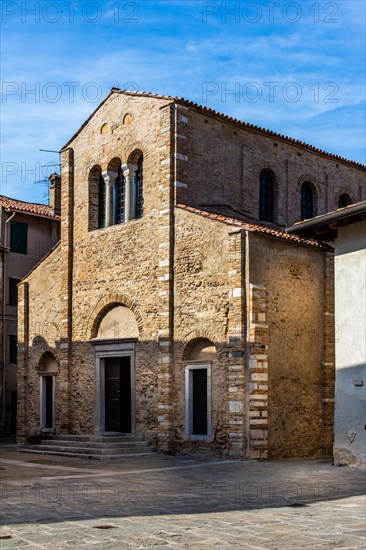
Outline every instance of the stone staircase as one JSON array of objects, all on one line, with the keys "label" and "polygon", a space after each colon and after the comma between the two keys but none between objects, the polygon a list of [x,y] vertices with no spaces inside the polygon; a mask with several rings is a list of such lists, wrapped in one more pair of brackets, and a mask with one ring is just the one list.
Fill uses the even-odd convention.
[{"label": "stone staircase", "polygon": [[46,455],[57,455],[78,458],[102,460],[117,459],[131,457],[137,457],[156,454],[148,442],[145,441],[142,436],[137,436],[133,434],[129,434],[123,435],[119,434],[97,435],[81,434],[83,435],[66,435],[54,436],[50,439],[41,440],[39,445],[18,446],[18,451],[23,452],[36,453]]}]

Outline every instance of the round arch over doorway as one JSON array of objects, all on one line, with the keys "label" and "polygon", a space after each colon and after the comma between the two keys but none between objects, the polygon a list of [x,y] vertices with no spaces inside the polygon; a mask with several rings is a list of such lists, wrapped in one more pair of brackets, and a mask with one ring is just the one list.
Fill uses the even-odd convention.
[{"label": "round arch over doorway", "polygon": [[137,318],[134,311],[125,304],[125,300],[116,301],[116,296],[113,296],[112,300],[99,302],[96,316],[91,325],[92,343],[94,348],[95,360],[95,433],[135,433],[135,358],[136,344],[139,338],[142,325],[141,318]]},{"label": "round arch over doorway", "polygon": [[102,297],[93,308],[88,317],[89,320],[86,325],[85,336],[86,340],[92,340],[96,338],[98,334],[98,330],[102,320],[108,312],[118,306],[124,306],[133,312],[138,329],[138,337],[141,338],[143,331],[143,321],[138,309],[137,304],[124,294],[120,293],[118,294],[110,294]]}]

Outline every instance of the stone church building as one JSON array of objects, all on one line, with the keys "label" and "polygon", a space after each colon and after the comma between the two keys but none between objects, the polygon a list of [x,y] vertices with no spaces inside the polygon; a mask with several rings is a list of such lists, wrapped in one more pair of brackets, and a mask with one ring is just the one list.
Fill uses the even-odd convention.
[{"label": "stone church building", "polygon": [[18,401],[18,439],[22,444],[37,433],[72,434],[132,433],[142,436],[162,452],[227,456],[248,459],[331,455],[333,438],[334,380],[334,337],[331,245],[285,233],[285,226],[366,198],[365,167],[290,138],[242,122],[180,98],[114,89],[62,149],[61,241],[19,285]]}]

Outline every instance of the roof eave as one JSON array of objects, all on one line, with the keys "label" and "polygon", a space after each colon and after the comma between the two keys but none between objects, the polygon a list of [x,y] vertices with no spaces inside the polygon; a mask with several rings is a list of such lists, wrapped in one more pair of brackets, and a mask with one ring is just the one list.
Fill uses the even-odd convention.
[{"label": "roof eave", "polygon": [[5,211],[5,212],[9,213],[12,212],[24,215],[27,215],[45,219],[59,222],[62,218],[59,216],[50,215],[32,212],[24,210],[9,207],[2,205]]},{"label": "roof eave", "polygon": [[61,148],[61,152],[67,148],[82,131],[96,113],[104,104],[108,100],[112,94],[116,93],[138,97],[148,97],[165,100],[169,100],[173,103],[184,106],[208,116],[222,120],[237,127],[243,128],[259,135],[265,135],[271,138],[311,152],[340,163],[351,165],[366,172],[366,166],[360,163],[321,149],[291,137],[283,135],[268,129],[260,127],[250,123],[239,120],[219,112],[186,99],[173,96],[167,96],[145,92],[128,91],[113,87],[110,92],[105,98],[91,114],[67,143]]},{"label": "roof eave", "polygon": [[104,104],[111,96],[114,92],[115,94],[116,89],[112,88],[108,95],[103,100],[90,115],[79,128],[75,133],[64,146],[61,147],[60,152],[60,153],[67,149],[70,145],[76,138],[86,126],[93,117]]},{"label": "roof eave", "polygon": [[356,223],[356,222],[366,218],[366,201],[359,204],[353,205],[306,220],[302,222],[298,222],[285,230],[287,234],[305,235],[307,236],[312,235],[319,240],[321,234],[321,239],[333,238],[335,230],[346,220],[350,223]]}]

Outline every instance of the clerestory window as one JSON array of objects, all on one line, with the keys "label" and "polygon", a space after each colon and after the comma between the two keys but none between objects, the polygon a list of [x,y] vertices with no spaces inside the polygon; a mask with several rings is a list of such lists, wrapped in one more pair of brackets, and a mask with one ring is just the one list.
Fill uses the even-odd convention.
[{"label": "clerestory window", "polygon": [[274,222],[274,217],[275,187],[273,179],[269,171],[263,169],[260,175],[260,191],[259,212],[259,216],[260,220],[270,222]]},{"label": "clerestory window", "polygon": [[316,215],[316,198],[315,191],[312,184],[309,182],[303,182],[301,189],[301,220],[310,219]]},{"label": "clerestory window", "polygon": [[343,208],[353,203],[352,202],[352,201],[348,194],[344,193],[340,195],[338,201],[338,208]]}]

